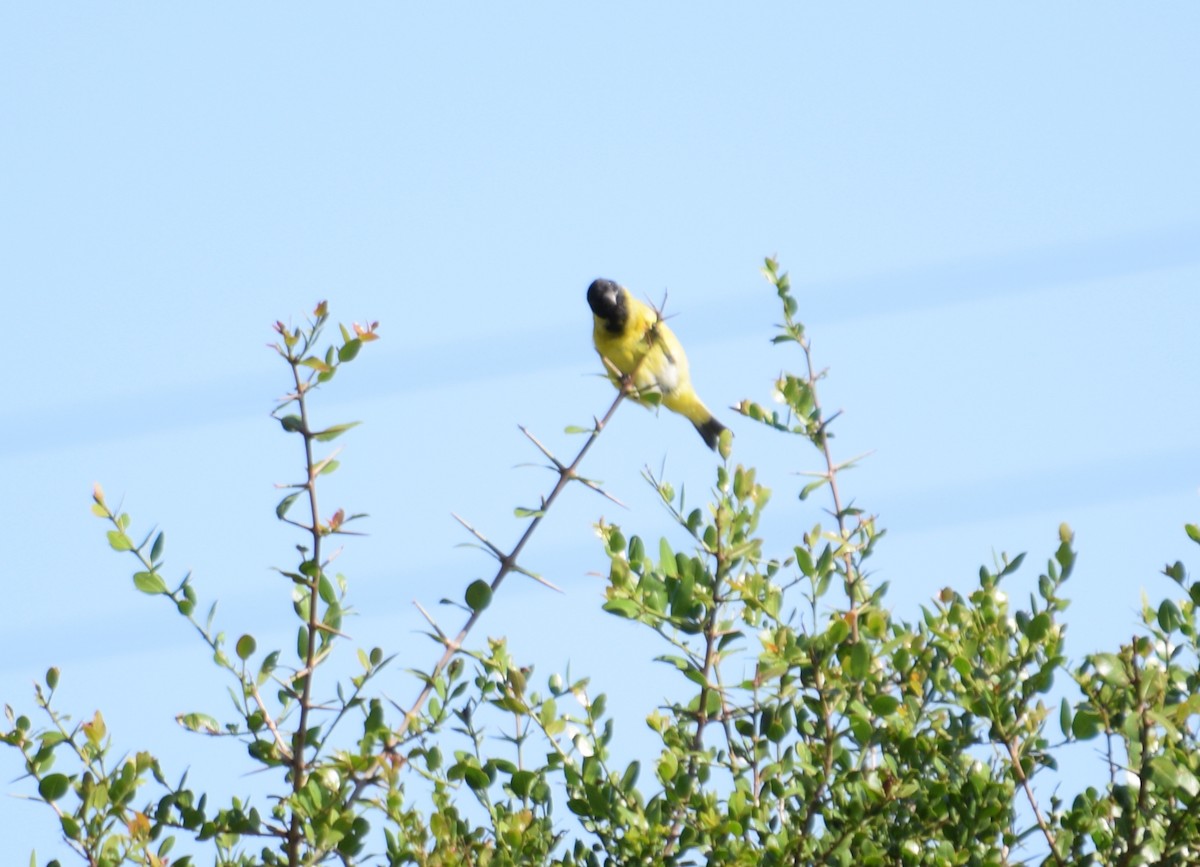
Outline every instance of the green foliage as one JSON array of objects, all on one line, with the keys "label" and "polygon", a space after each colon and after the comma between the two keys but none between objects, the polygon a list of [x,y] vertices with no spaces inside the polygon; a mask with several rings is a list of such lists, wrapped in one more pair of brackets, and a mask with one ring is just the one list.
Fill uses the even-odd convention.
[{"label": "green foliage", "polygon": [[[734,460],[731,435],[721,437],[712,488],[697,504],[667,478],[644,472],[686,545],[602,522],[597,527],[608,574],[603,610],[648,631],[662,647],[655,659],[676,678],[671,700],[643,716],[657,743],[647,755],[619,761],[618,737],[636,723],[607,714],[607,698],[584,677],[551,675],[542,687],[500,638],[472,648],[467,639],[510,573],[549,583],[519,563],[523,549],[559,495],[573,482],[609,496],[577,468],[624,399],[639,399],[625,381],[608,411],[591,425],[567,428],[586,437],[573,460],[560,460],[527,431],[555,478],[536,505],[515,510],[526,521],[518,542],[505,550],[461,518],[475,544],[496,560],[496,573],[462,588],[460,629],[446,630],[424,610],[440,654],[430,667],[412,671],[420,690],[406,708],[388,700],[374,682],[393,659],[380,648],[357,649],[358,674],[332,682],[324,667],[345,642],[340,623],[350,612],[347,577],[331,572],[324,541],[363,515],[321,511],[318,482],[339,464],[319,447],[353,429],[354,422],[312,427],[308,398],[376,338],[375,326],[340,328],[340,341],[324,347],[325,304],[303,328],[275,327],[293,390],[275,412],[282,431],[301,445],[304,473],[279,501],[275,515],[303,535],[296,562],[278,570],[298,624],[294,648],[262,648],[250,633],[228,646],[212,605],[201,619],[192,575],[168,581],[163,532],[131,535],[132,519],[94,489],[93,512],[107,522],[110,548],[134,559],[134,587],[168,602],[202,641],[231,688],[228,708],[180,712],[176,722],[193,734],[241,742],[251,769],[271,774],[277,796],[264,806],[233,799],[218,808],[183,779],[172,785],[149,751],[113,759],[113,740],[100,713],[76,725],[52,704],[60,674],[52,667],[33,695],[44,727],[7,707],[2,741],[20,753],[32,794],[55,814],[66,843],[86,865],[188,865],[203,850],[219,865],[385,864],[390,865],[839,865],[1194,864],[1200,847],[1200,675],[1195,610],[1200,590],[1180,562],[1164,568],[1183,596],[1142,605],[1142,631],[1115,649],[1069,662],[1065,645],[1066,585],[1075,563],[1072,533],[1065,525],[1027,604],[1009,598],[1025,555],[1001,559],[968,587],[943,589],[911,622],[894,614],[865,568],[883,534],[873,517],[842,498],[840,473],[856,461],[836,461],[818,387],[826,372],[816,367],[787,274],[771,259],[763,270],[779,297],[784,321],[774,342],[800,350],[803,370],[775,380],[776,410],[747,399],[738,406],[745,418],[812,444],[820,463],[795,497],[828,497],[828,510],[789,541],[763,539],[758,531],[772,496],[754,468]],[[1066,746],[1084,742],[1103,745],[1097,779],[1069,794],[1039,789]]]}]

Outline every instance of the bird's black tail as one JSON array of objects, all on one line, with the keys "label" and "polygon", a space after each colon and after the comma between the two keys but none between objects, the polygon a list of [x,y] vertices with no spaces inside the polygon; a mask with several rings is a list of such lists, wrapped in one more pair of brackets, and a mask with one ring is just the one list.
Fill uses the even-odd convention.
[{"label": "bird's black tail", "polygon": [[708,419],[701,423],[694,423],[695,427],[710,449],[716,450],[720,434],[727,429],[714,417],[709,415]]}]

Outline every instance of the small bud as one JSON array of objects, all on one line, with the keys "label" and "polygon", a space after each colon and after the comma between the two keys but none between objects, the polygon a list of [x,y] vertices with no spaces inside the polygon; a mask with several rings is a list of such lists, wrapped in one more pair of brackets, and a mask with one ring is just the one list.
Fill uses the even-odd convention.
[{"label": "small bud", "polygon": [[718,442],[718,451],[723,460],[728,460],[731,454],[733,433],[729,429],[725,429],[720,434]]}]

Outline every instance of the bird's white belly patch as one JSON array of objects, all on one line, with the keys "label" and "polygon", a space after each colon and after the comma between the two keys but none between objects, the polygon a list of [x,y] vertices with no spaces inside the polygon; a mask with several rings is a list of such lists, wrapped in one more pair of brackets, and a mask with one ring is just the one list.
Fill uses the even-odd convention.
[{"label": "bird's white belly patch", "polygon": [[673,362],[667,360],[656,379],[657,384],[663,393],[669,393],[675,390],[679,383],[679,373],[677,365]]}]

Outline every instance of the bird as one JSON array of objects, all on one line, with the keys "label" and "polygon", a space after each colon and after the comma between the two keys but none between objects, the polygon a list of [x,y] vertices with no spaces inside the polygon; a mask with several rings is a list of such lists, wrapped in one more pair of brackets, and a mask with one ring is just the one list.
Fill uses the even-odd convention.
[{"label": "bird", "polygon": [[[654,308],[633,297],[626,288],[611,280],[602,278],[592,281],[587,292],[587,300],[593,314],[593,340],[596,351],[616,371],[624,375],[633,374],[633,385],[639,393],[654,392],[661,394],[661,404],[691,421],[708,447],[715,450],[721,433],[727,429],[713,415],[697,395],[691,383],[687,358],[679,341]],[[609,376],[619,386],[619,379],[610,368]]]}]

